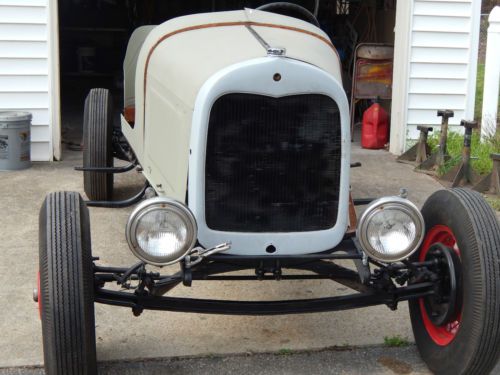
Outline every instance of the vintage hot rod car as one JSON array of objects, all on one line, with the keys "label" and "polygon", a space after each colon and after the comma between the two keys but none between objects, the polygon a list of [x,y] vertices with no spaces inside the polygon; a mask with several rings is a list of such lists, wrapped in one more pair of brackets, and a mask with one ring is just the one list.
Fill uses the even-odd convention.
[{"label": "vintage hot rod car", "polygon": [[[48,374],[96,374],[94,302],[131,308],[137,316],[145,309],[185,312],[262,315],[334,311],[383,304],[394,310],[400,301],[409,301],[410,317],[418,350],[432,371],[442,374],[484,374],[495,366],[500,348],[500,228],[494,213],[479,194],[462,188],[438,191],[428,198],[421,211],[402,194],[373,200],[350,198],[350,153],[349,104],[343,89],[339,58],[334,46],[309,12],[299,9],[304,20],[270,11],[298,7],[281,2],[262,9],[191,15],[174,19],[157,26],[143,26],[132,33],[124,64],[124,107],[120,130],[113,127],[111,96],[106,89],[93,89],[86,99],[84,117],[84,178],[84,189],[90,201],[86,201],[76,192],[49,193],[40,212],[40,258],[39,283],[34,295],[41,312],[45,366]],[[305,300],[245,301],[182,298],[167,296],[172,288],[206,280],[300,279],[328,279],[349,286],[354,294]],[[137,203],[126,225],[126,239],[138,262],[127,268],[100,266],[92,255],[88,206],[122,206]],[[139,168],[148,182],[142,191],[126,201],[112,201],[113,174]],[[158,267],[179,264],[180,272],[164,275]],[[113,167],[113,157],[130,161],[127,167]],[[367,205],[359,220],[355,216],[354,205]],[[340,266],[338,260],[353,260],[353,268]],[[232,271],[251,270],[246,276]],[[122,287],[105,287],[111,283]]]}]

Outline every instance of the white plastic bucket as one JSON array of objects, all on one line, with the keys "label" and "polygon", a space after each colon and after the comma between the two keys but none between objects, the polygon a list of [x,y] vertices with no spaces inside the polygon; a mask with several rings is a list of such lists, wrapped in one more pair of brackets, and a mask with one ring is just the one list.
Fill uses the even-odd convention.
[{"label": "white plastic bucket", "polygon": [[30,112],[0,111],[0,170],[16,170],[29,168],[31,166],[30,153],[30,128],[32,116]]}]

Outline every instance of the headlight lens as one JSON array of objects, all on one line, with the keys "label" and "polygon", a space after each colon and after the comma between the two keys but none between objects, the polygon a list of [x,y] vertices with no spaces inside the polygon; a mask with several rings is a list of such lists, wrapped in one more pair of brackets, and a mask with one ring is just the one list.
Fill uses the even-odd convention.
[{"label": "headlight lens", "polygon": [[357,231],[357,235],[362,248],[368,255],[374,259],[385,262],[394,262],[399,261],[408,257],[417,250],[422,241],[424,233],[424,223],[423,218],[418,208],[409,201],[399,197],[386,197],[373,202],[366,210],[361,217]]},{"label": "headlight lens", "polygon": [[161,266],[174,263],[182,259],[193,247],[195,243],[197,234],[197,229],[196,222],[193,215],[187,207],[181,203],[167,198],[158,197],[151,199],[145,201],[134,210],[129,219],[127,226],[127,239],[132,252],[140,259],[150,264]]}]

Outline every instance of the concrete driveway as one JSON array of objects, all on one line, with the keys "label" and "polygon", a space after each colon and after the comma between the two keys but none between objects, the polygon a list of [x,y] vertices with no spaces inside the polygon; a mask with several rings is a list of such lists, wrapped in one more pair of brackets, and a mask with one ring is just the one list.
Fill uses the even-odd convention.
[{"label": "concrete driveway", "polygon": [[[333,346],[358,346],[382,344],[385,336],[401,336],[413,341],[406,303],[402,303],[395,313],[384,306],[333,313],[264,317],[223,316],[145,311],[139,318],[134,317],[129,309],[96,305],[96,332],[98,357],[99,361],[197,355],[320,349]],[[36,304],[32,302],[32,290],[35,285],[38,262],[38,211],[46,193],[58,190],[73,190],[82,192],[82,175],[71,168],[82,163],[80,153],[68,151],[64,162],[50,163],[36,163],[30,170],[11,172],[0,172],[0,275],[2,308],[0,314],[0,367],[38,365],[42,363],[41,327]],[[411,166],[395,163],[393,156],[384,151],[368,151],[354,148],[352,161],[361,161],[364,167],[351,170],[354,197],[398,194],[400,186],[409,188],[409,198],[419,205],[434,191],[442,186],[426,175],[413,173]],[[178,287],[171,295],[235,299],[271,299],[319,297],[348,293],[347,288],[330,281],[300,281],[286,282],[195,282],[192,288]],[[129,250],[124,237],[124,227],[132,208],[122,209],[90,208],[91,217],[93,254],[101,258],[101,264],[114,265],[129,265],[136,260]],[[142,176],[133,173],[115,177],[118,195],[130,194],[142,185]],[[178,266],[171,266],[174,272]]]}]

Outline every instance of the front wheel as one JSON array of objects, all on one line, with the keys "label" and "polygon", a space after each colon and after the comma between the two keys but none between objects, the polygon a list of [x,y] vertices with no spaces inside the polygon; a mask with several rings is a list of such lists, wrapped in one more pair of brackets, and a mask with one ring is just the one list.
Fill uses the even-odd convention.
[{"label": "front wheel", "polygon": [[94,295],[89,216],[87,207],[78,193],[70,192],[58,192],[47,195],[40,212],[39,243],[39,306],[42,323],[44,362],[46,374],[67,375],[88,375],[97,373],[94,313]]},{"label": "front wheel", "polygon": [[420,251],[416,256],[421,261],[432,260],[447,266],[440,268],[441,284],[436,295],[409,301],[411,321],[417,347],[423,359],[431,370],[438,374],[488,374],[496,364],[500,350],[500,226],[493,211],[479,194],[466,189],[452,189],[435,192],[425,203],[422,212],[426,225],[426,235]]}]

